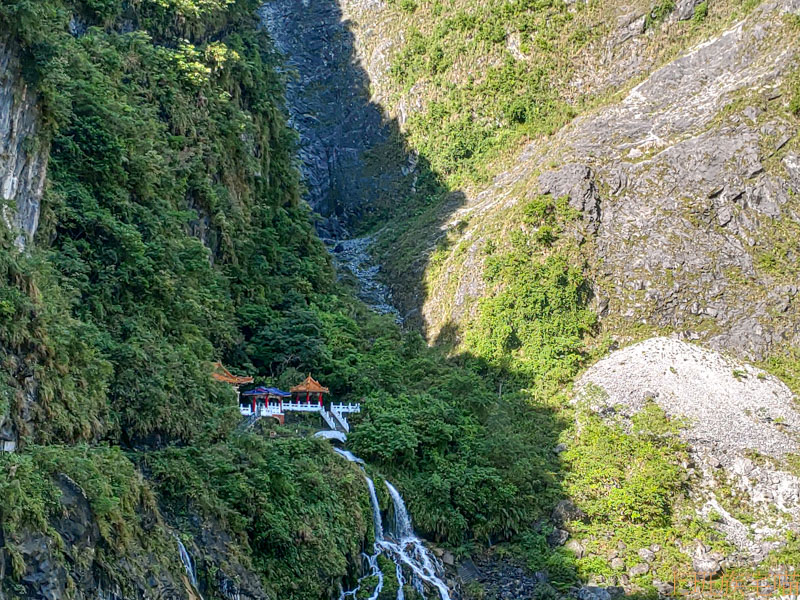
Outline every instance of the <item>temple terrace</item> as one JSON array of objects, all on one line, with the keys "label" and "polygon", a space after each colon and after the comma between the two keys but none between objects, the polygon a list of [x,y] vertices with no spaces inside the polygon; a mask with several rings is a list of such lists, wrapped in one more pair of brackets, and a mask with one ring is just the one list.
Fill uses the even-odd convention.
[{"label": "temple terrace", "polygon": [[332,430],[349,432],[350,428],[346,415],[360,412],[360,403],[334,403],[330,398],[330,389],[322,385],[309,374],[301,383],[290,388],[289,392],[273,387],[259,386],[239,393],[239,386],[254,382],[252,378],[233,375],[218,363],[213,376],[216,380],[231,384],[237,391],[240,414],[252,423],[263,417],[272,417],[283,425],[286,412],[301,412],[318,413]]}]

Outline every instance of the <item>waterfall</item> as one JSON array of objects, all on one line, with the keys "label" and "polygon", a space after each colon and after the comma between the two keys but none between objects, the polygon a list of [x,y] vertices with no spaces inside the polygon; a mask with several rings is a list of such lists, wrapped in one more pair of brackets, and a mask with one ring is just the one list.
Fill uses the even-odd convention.
[{"label": "waterfall", "polygon": [[395,563],[396,571],[396,576],[398,581],[397,600],[404,600],[404,594],[403,587],[405,583],[405,580],[402,567],[400,563]]},{"label": "waterfall", "polygon": [[373,481],[365,474],[366,481],[369,489],[370,498],[373,514],[374,527],[375,531],[375,539],[376,543],[383,541],[383,532],[382,521],[380,513],[380,509]]},{"label": "waterfall", "polygon": [[437,589],[442,600],[450,600],[449,589],[440,577],[442,566],[428,550],[414,532],[411,520],[401,495],[392,484],[387,481],[385,483],[393,500],[395,516],[395,531],[398,541],[384,541],[379,543],[384,551],[393,558],[395,564],[402,563],[409,568],[415,577]]},{"label": "waterfall", "polygon": [[192,585],[196,588],[197,586],[196,572],[190,555],[179,537],[175,535],[178,545],[180,559],[184,567]]},{"label": "waterfall", "polygon": [[334,447],[334,451],[339,454],[345,458],[349,461],[362,465],[365,464],[363,460],[357,457],[351,452],[340,448]]},{"label": "waterfall", "polygon": [[363,579],[372,576],[378,576],[378,583],[370,599],[375,600],[383,587],[384,577],[376,561],[381,554],[394,561],[398,583],[397,600],[404,600],[403,586],[406,581],[404,574],[404,567],[410,571],[415,589],[425,598],[423,582],[436,589],[441,600],[450,600],[450,590],[441,578],[442,566],[414,533],[411,519],[402,497],[396,488],[389,481],[385,482],[393,502],[395,519],[393,535],[388,539],[385,535],[381,514],[374,483],[363,468],[364,461],[348,451],[335,448],[336,452],[348,460],[360,465],[368,486],[375,530],[374,555],[363,555],[369,568],[369,573],[360,579],[355,589],[341,592],[340,600],[356,597]]},{"label": "waterfall", "polygon": [[395,517],[395,533],[399,539],[409,538],[414,536],[411,520],[403,500],[400,494],[392,484],[387,481],[385,483],[393,500]]}]

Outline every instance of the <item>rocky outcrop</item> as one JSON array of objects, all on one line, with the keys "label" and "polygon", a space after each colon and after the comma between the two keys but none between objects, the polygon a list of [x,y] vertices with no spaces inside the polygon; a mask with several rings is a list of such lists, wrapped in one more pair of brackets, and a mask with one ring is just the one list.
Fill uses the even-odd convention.
[{"label": "rocky outcrop", "polygon": [[[624,422],[651,401],[657,403],[668,416],[686,422],[681,435],[689,445],[691,464],[686,465],[692,476],[692,496],[699,513],[710,520],[739,550],[743,560],[760,560],[800,523],[800,478],[791,473],[785,459],[800,452],[800,416],[793,393],[776,378],[755,367],[725,357],[717,353],[677,339],[652,338],[613,353],[590,368],[578,381],[576,399],[607,418]],[[720,561],[722,557],[706,556],[704,552],[695,551],[695,561],[708,573],[712,560]],[[754,517],[754,523],[744,524],[733,515],[732,503]]]},{"label": "rocky outcrop", "polygon": [[0,36],[0,201],[2,205],[2,215],[5,225],[17,232],[16,243],[20,250],[31,242],[38,226],[41,199],[44,188],[49,147],[40,130],[40,116],[36,93],[27,85],[22,76],[18,51],[7,38]]},{"label": "rocky outcrop", "polygon": [[459,566],[459,574],[464,582],[477,582],[483,589],[484,597],[494,599],[511,600],[523,598],[552,597],[557,597],[555,590],[550,584],[547,574],[543,571],[532,573],[522,567],[503,560],[499,560],[491,556],[477,557],[474,563],[468,560]]},{"label": "rocky outcrop", "polygon": [[[74,481],[64,474],[56,478],[59,493],[60,515],[50,523],[51,529],[47,532],[36,529],[15,532],[7,542],[18,555],[24,570],[19,576],[19,582],[25,590],[25,597],[34,600],[60,600],[68,596],[79,599],[98,598],[105,600],[121,600],[144,597],[154,592],[161,598],[190,599],[178,569],[168,570],[154,556],[128,548],[129,554],[125,560],[109,560],[114,554],[104,547],[96,517],[84,492]],[[153,519],[143,514],[143,524],[150,523],[148,534],[154,539],[164,536],[164,532]],[[6,550],[3,555],[5,573],[11,573],[14,569],[10,554]],[[7,577],[2,583],[11,585],[12,577]],[[66,592],[73,585],[70,596]]]},{"label": "rocky outcrop", "polygon": [[551,171],[540,176],[539,181],[540,193],[560,197],[566,196],[569,200],[569,206],[581,214],[587,226],[587,231],[593,234],[597,232],[601,218],[600,210],[601,200],[591,168],[580,164],[570,164],[556,171]]},{"label": "rocky outcrop", "polygon": [[[52,519],[48,532],[33,528],[9,534],[0,530],[0,540],[7,544],[0,552],[0,597],[13,586],[18,594],[20,584],[24,589],[24,597],[34,600],[59,600],[68,597],[77,599],[128,600],[154,597],[172,600],[197,600],[202,597],[219,597],[231,600],[266,600],[267,596],[257,575],[243,566],[231,548],[237,544],[221,525],[195,518],[192,524],[193,541],[189,546],[198,580],[196,585],[190,582],[195,574],[189,574],[181,562],[179,547],[174,533],[156,510],[143,505],[138,508],[138,523],[128,526],[141,528],[140,534],[148,540],[148,544],[140,545],[141,541],[128,540],[124,547],[110,548],[101,533],[97,518],[84,491],[70,478],[62,474],[55,479],[60,496],[58,516]],[[8,548],[13,548],[24,572],[18,572]]]},{"label": "rocky outcrop", "polygon": [[[447,323],[468,324],[486,290],[481,281],[482,251],[489,239],[499,244],[520,226],[514,208],[537,192],[568,196],[570,205],[583,213],[583,228],[578,234],[594,283],[596,306],[607,331],[624,335],[632,323],[642,323],[751,358],[759,358],[785,344],[800,344],[800,309],[794,277],[795,248],[800,236],[800,145],[797,119],[788,112],[784,84],[794,71],[800,44],[784,15],[800,12],[799,0],[772,0],[720,35],[694,47],[656,71],[632,89],[621,99],[579,118],[550,138],[529,143],[519,154],[514,164],[482,190],[468,190],[462,206],[443,218],[450,249],[445,258],[437,257],[437,274],[425,281],[426,297],[420,310],[431,338]],[[622,66],[618,71],[634,77],[639,70]]]}]

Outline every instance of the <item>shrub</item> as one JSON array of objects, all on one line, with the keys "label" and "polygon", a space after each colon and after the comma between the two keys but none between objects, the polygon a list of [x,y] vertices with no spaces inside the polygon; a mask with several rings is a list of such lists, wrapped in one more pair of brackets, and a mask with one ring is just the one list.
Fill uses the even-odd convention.
[{"label": "shrub", "polygon": [[598,522],[621,524],[646,524],[653,527],[665,526],[670,523],[673,504],[685,485],[685,474],[680,465],[686,454],[686,447],[675,435],[675,424],[669,422],[659,408],[653,402],[633,421],[631,433],[626,433],[621,427],[606,424],[597,416],[581,415],[581,433],[563,456],[569,465],[568,490],[591,519]]}]

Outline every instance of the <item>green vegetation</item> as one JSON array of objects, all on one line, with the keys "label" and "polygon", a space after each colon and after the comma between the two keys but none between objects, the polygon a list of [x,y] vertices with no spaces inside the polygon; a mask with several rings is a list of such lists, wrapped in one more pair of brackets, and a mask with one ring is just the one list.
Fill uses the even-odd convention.
[{"label": "green vegetation", "polygon": [[686,458],[686,446],[677,439],[678,424],[668,421],[660,408],[651,401],[643,411],[632,418],[631,432],[627,433],[621,428],[606,424],[598,416],[582,415],[580,423],[581,433],[567,451],[564,458],[570,465],[568,487],[570,493],[592,521],[623,527],[627,525],[646,525],[661,527],[670,524],[673,502],[683,487],[685,475],[679,463]]},{"label": "green vegetation", "polygon": [[510,249],[492,251],[487,260],[485,277],[493,293],[480,302],[478,320],[467,334],[466,344],[469,349],[498,367],[513,370],[533,384],[540,398],[547,398],[555,393],[575,375],[583,360],[583,339],[595,324],[595,315],[587,308],[591,293],[575,242],[562,234],[569,223],[575,226],[576,212],[569,208],[566,198],[555,200],[547,196],[539,196],[523,207],[521,228],[510,232]]},{"label": "green vegetation", "polygon": [[796,116],[800,117],[800,74],[797,74],[794,78],[792,84],[789,109]]},{"label": "green vegetation", "polygon": [[[49,2],[3,2],[0,20],[16,38],[30,83],[40,90],[45,124],[39,143],[51,145],[48,189],[34,251],[29,255],[16,253],[6,233],[0,251],[4,412],[23,434],[21,453],[2,460],[3,488],[10,501],[0,514],[17,581],[27,567],[17,547],[30,530],[46,532],[58,544],[58,477],[65,473],[85,492],[99,529],[98,547],[108,579],[123,585],[126,575],[112,567],[123,556],[145,574],[147,552],[174,559],[165,522],[191,536],[197,534],[196,517],[231,536],[230,554],[257,572],[269,594],[286,599],[327,597],[351,571],[371,525],[361,473],[319,441],[295,438],[286,429],[275,439],[231,432],[238,419],[230,390],[210,381],[210,362],[216,359],[280,385],[289,385],[310,370],[342,401],[364,399],[365,411],[352,436],[353,449],[401,486],[420,530],[445,544],[465,547],[522,533],[560,497],[557,456],[551,450],[563,424],[550,406],[523,390],[528,374],[507,372],[489,355],[446,358],[415,333],[403,333],[386,318],[372,314],[335,283],[327,253],[312,231],[309,211],[300,201],[292,138],[281,109],[282,86],[268,42],[256,31],[252,2]],[[580,281],[561,282],[564,265],[547,265],[536,277],[554,306],[544,309],[551,333],[563,327],[559,311],[584,299]],[[564,360],[575,368],[574,344],[582,325],[553,353],[544,346],[544,331],[536,343],[542,355],[529,371]],[[552,206],[538,216],[553,233],[540,237],[543,245],[555,244],[560,225]],[[66,33],[71,14],[79,14],[90,26],[80,38]],[[120,35],[114,25],[124,18],[134,30]]]},{"label": "green vegetation", "polygon": [[[89,392],[67,405],[60,390],[43,389],[37,439],[93,439],[105,433],[128,442],[153,438],[189,440],[221,434],[234,423],[232,412],[221,408],[230,392],[208,383],[208,360],[242,353],[243,336],[269,324],[285,299],[279,289],[296,295],[294,304],[304,303],[331,280],[328,259],[307,222],[308,210],[299,203],[291,140],[280,109],[281,86],[266,39],[255,34],[254,2],[160,5],[147,2],[128,17],[144,28],[124,35],[92,27],[79,39],[67,34],[68,5],[54,1],[38,5],[33,15],[6,6],[7,24],[23,43],[34,39],[22,54],[42,92],[48,126],[42,137],[52,136],[48,195],[45,199],[35,258],[43,267],[25,270],[29,280],[8,288],[4,317],[24,330],[10,346],[21,351],[26,344],[76,370],[74,386]],[[47,309],[12,305],[15,287],[37,288],[48,284]],[[34,329],[20,319],[23,312],[60,311],[53,324]],[[166,38],[186,40],[170,47],[155,42]],[[91,15],[94,5],[78,4],[74,9]],[[186,29],[170,31],[178,16]],[[258,315],[246,307],[260,300]],[[222,26],[237,33],[216,35]]]},{"label": "green vegetation", "polygon": [[[97,528],[97,569],[122,588],[132,573],[179,571],[170,531],[198,540],[206,527],[220,533],[227,556],[255,572],[271,597],[301,600],[332,596],[341,581],[352,581],[360,552],[372,536],[369,504],[360,470],[334,454],[327,443],[297,435],[290,426],[272,428],[275,437],[234,431],[238,418],[231,390],[208,377],[214,359],[283,387],[311,371],[340,400],[364,403],[349,440],[353,450],[402,489],[419,532],[463,554],[502,541],[533,570],[547,570],[555,587],[564,589],[586,574],[610,571],[600,558],[577,559],[566,550],[551,551],[544,531],[531,529],[568,493],[589,516],[582,530],[597,538],[613,526],[619,539],[665,541],[676,517],[673,503],[684,483],[674,425],[651,407],[634,421],[630,432],[585,415],[579,436],[564,400],[566,387],[592,356],[587,344],[596,324],[577,214],[564,199],[535,196],[485,249],[487,293],[460,348],[450,356],[366,309],[334,276],[327,253],[314,233],[309,209],[301,202],[293,135],[286,125],[277,58],[254,18],[255,0],[44,0],[0,0],[0,23],[22,55],[26,80],[41,96],[44,126],[36,143],[50,147],[48,185],[35,245],[30,254],[18,254],[7,231],[0,240],[0,414],[21,433],[20,453],[0,456],[0,524],[13,572],[2,591],[25,596],[23,542],[32,531],[47,534],[67,571],[78,567],[66,560],[58,524],[65,476],[84,492]],[[433,88],[427,110],[409,119],[410,142],[423,156],[409,223],[435,229],[449,183],[485,177],[490,162],[524,138],[551,134],[570,120],[587,99],[564,95],[572,70],[570,55],[592,41],[587,22],[561,2],[541,0],[464,7],[400,0],[394,4],[410,19],[429,11],[438,14],[435,27],[411,31],[392,69],[398,85]],[[461,86],[449,82],[463,71],[463,56],[492,57],[485,74]],[[200,579],[213,589],[217,558],[208,554]],[[67,33],[72,14],[89,26],[80,37]],[[382,597],[395,597],[398,583],[389,573]],[[514,41],[524,58],[506,55],[506,46]],[[571,447],[561,456],[552,449],[565,438]],[[147,565],[150,556],[167,557],[164,564]],[[663,20],[667,2],[650,15]],[[453,228],[460,235],[469,227],[464,220]]]},{"label": "green vegetation", "polygon": [[708,4],[707,0],[702,2],[695,7],[695,11],[693,16],[693,20],[695,23],[699,23],[703,21],[707,17],[708,13]]},{"label": "green vegetation", "polygon": [[780,352],[774,353],[760,365],[761,367],[781,379],[790,389],[795,394],[800,395],[800,349],[793,347],[789,347]]},{"label": "green vegetation", "polygon": [[280,598],[324,598],[338,593],[338,580],[348,573],[372,524],[368,495],[361,471],[331,452],[327,442],[311,438],[288,438],[268,439],[259,435],[248,434],[208,447],[171,448],[142,458],[154,479],[159,497],[176,511],[179,521],[191,529],[190,520],[196,513],[223,525],[233,534],[255,569],[264,575],[270,596]]},{"label": "green vegetation", "polygon": [[[655,27],[666,19],[672,12],[675,8],[676,5],[674,0],[662,0],[653,7],[646,18],[645,25],[646,29],[650,29]],[[706,7],[706,13],[707,11],[707,5]]]},{"label": "green vegetation", "polygon": [[[482,176],[486,161],[523,136],[536,136],[555,132],[576,114],[575,108],[568,103],[555,84],[569,71],[566,48],[574,52],[588,41],[590,30],[575,20],[564,2],[549,0],[527,0],[522,2],[506,3],[493,2],[469,6],[435,4],[425,8],[437,11],[435,26],[424,32],[413,27],[409,30],[403,49],[393,59],[392,74],[399,86],[406,91],[419,82],[430,89],[431,100],[425,111],[412,116],[408,122],[409,142],[429,160],[432,168],[444,177],[457,175]],[[460,85],[453,85],[453,77],[461,78],[466,56],[490,56],[492,64],[478,76],[470,76]],[[512,36],[521,36],[519,53],[527,56],[513,56],[503,50]]]}]

